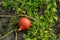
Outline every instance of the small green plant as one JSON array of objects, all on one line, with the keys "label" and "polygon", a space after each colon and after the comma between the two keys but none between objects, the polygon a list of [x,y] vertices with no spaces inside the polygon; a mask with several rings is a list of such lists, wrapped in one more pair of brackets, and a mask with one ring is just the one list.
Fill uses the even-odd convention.
[{"label": "small green plant", "polygon": [[[30,29],[28,29],[27,34],[23,34],[24,40],[56,40],[56,35],[54,34],[54,30],[52,29],[53,25],[54,25],[58,18],[57,18],[56,12],[58,11],[56,10],[57,5],[56,4],[55,0],[9,0],[9,1],[1,1],[2,4],[1,4],[3,8],[5,8],[8,9],[12,11],[12,10],[15,10],[15,14],[11,17],[10,23],[8,24],[8,26],[6,30],[9,30],[7,32],[5,31],[5,33],[8,33],[8,32],[10,33],[9,31],[13,30],[13,29],[17,29],[18,25],[16,25],[18,23],[18,19],[21,15],[24,15],[25,17],[29,17],[30,19],[32,19],[32,27]],[[39,15],[39,12],[41,12],[41,10],[42,10],[42,12],[41,15]],[[16,36],[16,40],[17,40],[17,36]],[[39,12],[37,10],[39,10]],[[19,5],[19,4],[21,4]],[[11,9],[13,9],[11,10]],[[43,10],[44,9],[44,11]],[[43,7],[43,8],[42,7]],[[41,9],[42,8],[42,9]],[[40,10],[41,9],[41,10]],[[26,15],[26,16],[25,15]],[[16,33],[17,34],[17,33]],[[4,37],[4,36],[3,37]]]}]

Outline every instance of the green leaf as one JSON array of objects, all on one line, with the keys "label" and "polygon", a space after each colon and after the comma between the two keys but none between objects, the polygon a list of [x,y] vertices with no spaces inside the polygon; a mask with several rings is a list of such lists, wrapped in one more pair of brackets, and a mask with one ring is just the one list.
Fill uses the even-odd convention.
[{"label": "green leaf", "polygon": [[57,12],[56,8],[51,8],[51,9],[54,13]]},{"label": "green leaf", "polygon": [[47,7],[47,9],[50,9],[51,8],[51,4],[48,4]]},{"label": "green leaf", "polygon": [[7,2],[2,2],[2,6],[5,7],[9,6],[8,5]]},{"label": "green leaf", "polygon": [[56,16],[53,17],[57,22],[58,18],[57,16]]}]

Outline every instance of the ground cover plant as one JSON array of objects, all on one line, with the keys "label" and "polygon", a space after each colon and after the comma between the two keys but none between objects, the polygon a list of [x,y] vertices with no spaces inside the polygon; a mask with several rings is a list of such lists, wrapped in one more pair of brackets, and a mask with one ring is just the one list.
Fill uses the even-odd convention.
[{"label": "ground cover plant", "polygon": [[[27,30],[25,31],[28,33],[24,33],[23,36],[24,40],[56,40],[57,38],[55,34],[54,35],[54,31],[53,27],[58,19],[57,14],[56,16],[57,12],[57,9],[56,11],[57,6],[55,0],[2,0],[0,1],[0,5],[2,8],[1,7],[0,12],[4,12],[3,11],[8,9],[9,11],[13,11],[13,15],[11,12],[12,15],[0,15],[0,16],[2,20],[1,22],[5,21],[3,19],[7,17],[11,19],[10,20],[7,26],[6,27],[6,28],[0,37],[0,40],[1,40],[7,36],[14,31],[15,32],[15,36],[16,36],[14,40],[18,40],[18,39],[17,35],[19,31],[17,33],[18,26],[18,22],[19,18],[24,17],[26,17],[30,19],[32,23],[31,28],[30,28]],[[2,23],[0,23],[0,30],[2,30]]]}]

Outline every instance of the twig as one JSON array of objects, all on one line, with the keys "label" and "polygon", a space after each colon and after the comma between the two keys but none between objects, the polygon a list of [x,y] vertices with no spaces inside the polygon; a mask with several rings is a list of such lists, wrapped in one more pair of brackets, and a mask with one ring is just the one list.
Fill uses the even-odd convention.
[{"label": "twig", "polygon": [[13,17],[10,15],[0,15],[0,17]]},{"label": "twig", "polygon": [[14,31],[15,31],[15,29],[11,31],[6,34],[0,38],[0,40],[4,38],[10,34]]}]

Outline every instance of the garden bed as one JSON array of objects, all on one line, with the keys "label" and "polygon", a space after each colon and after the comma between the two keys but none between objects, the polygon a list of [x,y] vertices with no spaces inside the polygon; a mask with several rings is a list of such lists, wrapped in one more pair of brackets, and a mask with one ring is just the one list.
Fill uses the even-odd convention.
[{"label": "garden bed", "polygon": [[[6,34],[17,27],[18,27],[18,23],[17,22],[20,16],[21,17],[21,15],[29,15],[27,17],[32,20],[33,22],[32,22],[33,24],[32,24],[32,28],[28,30],[18,31],[16,32],[15,31],[8,35],[9,35],[1,39],[1,40],[15,40],[16,39],[16,40],[24,40],[25,39],[25,40],[31,40],[32,39],[32,40],[40,40],[40,38],[41,38],[41,40],[45,39],[45,40],[51,40],[48,38],[49,39],[45,38],[42,35],[46,36],[43,34],[43,31],[46,31],[41,29],[42,32],[40,33],[41,34],[41,36],[39,36],[39,33],[40,31],[39,31],[40,30],[38,26],[42,26],[38,23],[39,22],[39,16],[43,15],[44,16],[43,12],[46,10],[46,6],[51,6],[51,5],[47,5],[45,6],[45,4],[43,3],[44,1],[40,1],[40,2],[43,2],[41,4],[40,7],[37,7],[39,5],[39,3],[38,4],[37,3],[34,5],[34,4],[32,4],[32,6],[30,7],[31,4],[28,3],[28,4],[25,5],[23,1],[21,1],[21,3],[17,1],[15,1],[15,3],[17,3],[17,4],[14,4],[14,1],[11,0],[10,2],[12,2],[10,6],[10,3],[7,2],[7,3],[5,3],[6,1],[1,1],[2,2],[2,5],[0,5],[0,37],[4,36]],[[55,35],[59,35],[60,34],[60,14],[59,14],[60,13],[60,3],[57,3],[58,6],[57,7],[54,6],[54,8],[57,8],[59,13],[57,14],[59,18],[58,20],[56,19],[57,21],[54,23],[51,22],[52,23],[47,25],[48,26],[48,25],[52,25],[53,24],[53,29],[55,30],[55,34],[53,34],[53,36],[51,36],[50,38],[52,37],[52,40],[54,39],[55,40],[54,38],[56,37],[54,37]],[[32,14],[32,13],[36,12],[35,9],[37,10],[37,14]],[[36,34],[35,33],[30,33],[36,31],[38,29],[38,30]],[[58,39],[58,40],[60,39],[60,37],[58,37],[56,36],[57,38],[56,39]],[[46,30],[50,30],[48,28],[50,28],[48,27],[48,28],[46,28]],[[48,33],[45,34],[47,35],[47,38],[49,34]],[[17,33],[17,39],[16,39],[16,33]],[[50,8],[48,7],[48,10],[50,10]],[[34,24],[34,19],[36,23]],[[28,8],[24,8],[24,6]],[[47,16],[45,13],[46,16],[49,17],[49,16]],[[41,19],[40,21],[44,19]],[[33,3],[34,1],[32,1]],[[29,13],[31,13],[30,15]],[[36,18],[36,20],[34,18]],[[36,28],[34,28],[36,26]],[[24,34],[26,34],[25,36]],[[33,34],[35,34],[34,36]],[[26,1],[29,2],[29,1]],[[31,10],[28,9],[31,9]],[[31,11],[31,12],[28,11]],[[26,16],[23,16],[26,17]],[[23,35],[24,35],[24,38]],[[53,3],[53,1],[52,2]],[[13,6],[13,5],[15,5]],[[25,9],[27,9],[25,10]],[[19,14],[19,13],[21,13]],[[49,21],[47,20],[47,21]],[[50,32],[48,31],[48,32]],[[53,32],[51,31],[53,33]],[[39,37],[41,37],[39,38]],[[30,38],[32,38],[30,39]],[[42,39],[42,38],[44,38]],[[38,1],[37,1],[38,2]],[[8,3],[8,4],[7,3]],[[21,3],[22,3],[22,4]],[[9,4],[9,5],[8,4]],[[17,4],[18,4],[18,5]],[[12,6],[12,7],[11,7]],[[30,8],[29,7],[30,7]],[[35,8],[34,8],[35,7]],[[17,8],[18,8],[18,9]],[[33,9],[32,8],[33,8]],[[32,11],[33,11],[33,12]],[[32,13],[31,12],[32,12]],[[55,12],[54,12],[55,13]],[[49,14],[48,14],[49,15]],[[38,15],[38,16],[37,15]],[[37,17],[36,16],[37,16]],[[45,20],[46,20],[46,19]],[[37,20],[37,21],[36,21]],[[48,23],[48,22],[47,22]],[[41,27],[42,28],[42,27]],[[45,28],[45,27],[44,27]],[[34,29],[34,30],[33,30]],[[32,30],[32,31],[31,30]],[[28,34],[29,33],[29,34]],[[32,35],[32,36],[31,35]],[[38,38],[38,39],[37,38]]]}]

